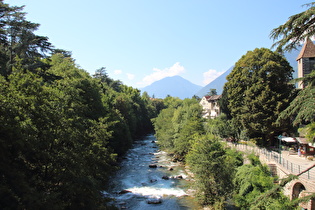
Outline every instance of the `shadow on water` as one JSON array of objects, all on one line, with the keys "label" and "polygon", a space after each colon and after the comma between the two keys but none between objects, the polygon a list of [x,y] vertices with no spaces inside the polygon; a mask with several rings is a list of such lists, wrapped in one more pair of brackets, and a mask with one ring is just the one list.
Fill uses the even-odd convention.
[{"label": "shadow on water", "polygon": [[163,151],[159,151],[157,146],[155,143],[156,140],[154,136],[150,135],[141,140],[136,141],[131,149],[129,150],[124,159],[120,164],[121,168],[111,180],[110,185],[107,191],[109,197],[114,198],[114,205],[121,209],[145,210],[156,209],[161,209],[166,210],[170,209],[174,210],[199,209],[197,205],[192,198],[187,195],[188,186],[190,177],[186,173],[183,166],[182,166],[177,163],[172,162],[170,157]]}]

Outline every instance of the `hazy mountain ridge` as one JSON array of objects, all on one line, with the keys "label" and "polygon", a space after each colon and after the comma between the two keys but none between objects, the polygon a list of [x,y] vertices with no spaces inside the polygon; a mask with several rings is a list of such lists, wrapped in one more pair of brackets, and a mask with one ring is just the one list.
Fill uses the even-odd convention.
[{"label": "hazy mountain ridge", "polygon": [[142,92],[147,92],[151,97],[153,96],[156,98],[164,98],[168,95],[175,97],[179,97],[180,99],[191,98],[196,92],[202,88],[203,87],[192,83],[189,81],[185,79],[180,76],[174,76],[172,77],[167,77],[153,83],[152,84],[141,89]]}]

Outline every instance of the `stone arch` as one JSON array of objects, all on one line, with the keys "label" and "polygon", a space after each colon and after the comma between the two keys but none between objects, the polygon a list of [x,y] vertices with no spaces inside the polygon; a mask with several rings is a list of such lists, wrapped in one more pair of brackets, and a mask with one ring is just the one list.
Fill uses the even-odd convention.
[{"label": "stone arch", "polygon": [[305,186],[300,182],[296,182],[293,186],[292,194],[291,198],[294,199],[299,197],[302,191],[306,190]]}]

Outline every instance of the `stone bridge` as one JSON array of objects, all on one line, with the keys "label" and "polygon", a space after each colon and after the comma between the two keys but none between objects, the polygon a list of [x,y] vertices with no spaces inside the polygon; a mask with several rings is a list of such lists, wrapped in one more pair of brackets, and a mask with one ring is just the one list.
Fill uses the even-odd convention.
[{"label": "stone bridge", "polygon": [[[315,193],[315,161],[310,160],[305,157],[300,157],[297,155],[290,155],[288,151],[283,151],[280,153],[274,151],[270,151],[263,148],[259,148],[255,146],[250,146],[242,144],[233,144],[228,142],[228,145],[246,153],[254,153],[259,157],[261,162],[268,165],[273,175],[277,175],[281,179],[286,178],[290,174],[296,175],[298,178],[291,181],[285,185],[283,193],[287,196],[292,200],[296,198],[303,197]],[[306,203],[301,203],[300,206],[305,209],[310,209],[315,210],[315,200],[311,200]]]}]

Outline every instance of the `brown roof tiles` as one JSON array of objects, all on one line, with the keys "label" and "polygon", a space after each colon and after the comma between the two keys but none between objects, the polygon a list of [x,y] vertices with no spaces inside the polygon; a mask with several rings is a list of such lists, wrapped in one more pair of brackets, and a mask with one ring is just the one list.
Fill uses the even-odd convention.
[{"label": "brown roof tiles", "polygon": [[213,95],[211,96],[206,96],[204,97],[208,100],[206,101],[212,101],[217,100],[221,98],[221,95]]},{"label": "brown roof tiles", "polygon": [[306,42],[303,46],[296,60],[298,60],[302,58],[306,58],[315,57],[315,46],[313,42],[312,42],[310,38],[307,38]]}]

